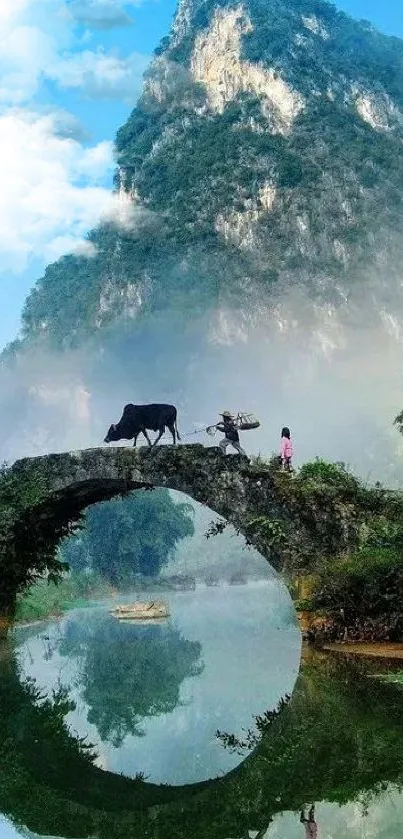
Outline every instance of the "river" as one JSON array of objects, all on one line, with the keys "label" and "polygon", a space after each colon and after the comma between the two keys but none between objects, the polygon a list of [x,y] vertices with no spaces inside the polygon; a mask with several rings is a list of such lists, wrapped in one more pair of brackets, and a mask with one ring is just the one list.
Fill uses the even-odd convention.
[{"label": "river", "polygon": [[[242,734],[243,730],[253,727],[254,717],[277,705],[281,698],[291,693],[298,673],[300,657],[300,636],[285,589],[275,580],[265,580],[237,586],[199,587],[194,591],[168,592],[163,595],[172,617],[161,625],[141,625],[118,621],[108,611],[113,604],[77,612],[43,628],[19,631],[17,656],[23,678],[34,678],[38,687],[48,695],[57,688],[65,688],[76,707],[65,717],[70,730],[94,743],[99,767],[134,777],[140,772],[153,783],[185,784],[198,782],[224,774],[240,762],[240,757],[225,751],[216,736],[217,730]],[[147,599],[159,599],[162,594],[148,592]]]},{"label": "river", "polygon": [[[25,836],[124,839],[240,839],[257,829],[265,839],[304,839],[308,828],[300,820],[300,809],[314,804],[317,839],[401,839],[403,818],[403,756],[402,687],[379,680],[380,670],[398,679],[399,662],[369,662],[305,651],[300,669],[300,637],[286,590],[277,579],[272,578],[237,586],[198,587],[193,591],[163,593],[172,614],[164,624],[143,626],[119,623],[109,612],[109,603],[71,613],[61,620],[17,629],[0,651],[0,838],[9,839]],[[249,749],[245,743],[247,728],[257,736]],[[227,739],[216,737],[217,729],[230,735]],[[94,745],[90,755],[82,737]],[[291,701],[278,702],[292,692]],[[254,723],[263,714],[263,723]]]}]

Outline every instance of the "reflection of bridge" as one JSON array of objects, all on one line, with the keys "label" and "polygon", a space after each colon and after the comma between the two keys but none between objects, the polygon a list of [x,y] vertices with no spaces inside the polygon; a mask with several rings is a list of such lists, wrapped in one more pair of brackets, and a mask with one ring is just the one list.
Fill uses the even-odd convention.
[{"label": "reflection of bridge", "polygon": [[314,800],[343,803],[357,798],[359,793],[379,790],[381,783],[401,784],[403,769],[401,697],[398,690],[360,673],[360,667],[340,659],[312,656],[304,662],[291,702],[269,720],[266,732],[259,746],[245,762],[224,777],[197,785],[178,787],[158,786],[120,776],[97,768],[85,754],[81,743],[67,732],[64,721],[68,708],[62,701],[38,702],[34,685],[21,683],[12,648],[5,644],[0,671],[0,810],[37,834],[68,837],[97,836],[101,839],[160,839],[220,839],[245,835],[248,828],[262,829],[268,826],[275,814],[288,810],[297,812],[305,802]]}]

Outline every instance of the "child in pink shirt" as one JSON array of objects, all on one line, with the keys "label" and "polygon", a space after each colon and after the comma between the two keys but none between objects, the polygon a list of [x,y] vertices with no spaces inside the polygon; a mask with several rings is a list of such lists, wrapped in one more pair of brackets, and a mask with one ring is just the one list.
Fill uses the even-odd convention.
[{"label": "child in pink shirt", "polygon": [[292,467],[293,446],[290,435],[290,431],[288,427],[283,427],[281,434],[281,447],[280,454],[282,462],[283,468],[288,471],[291,471]]}]

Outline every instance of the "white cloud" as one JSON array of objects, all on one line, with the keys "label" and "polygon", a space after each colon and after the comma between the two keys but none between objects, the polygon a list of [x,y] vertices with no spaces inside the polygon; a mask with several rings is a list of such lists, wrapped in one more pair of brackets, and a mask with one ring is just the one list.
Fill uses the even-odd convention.
[{"label": "white cloud", "polygon": [[80,88],[93,98],[114,99],[121,99],[132,105],[139,95],[142,77],[149,62],[148,56],[135,53],[123,60],[117,56],[100,51],[95,52],[87,50],[72,56],[62,57],[46,72],[64,88]]},{"label": "white cloud", "polygon": [[[76,20],[71,10],[77,7],[56,0],[17,0],[15,9],[0,10],[0,104],[20,105],[31,100],[39,90],[42,82],[48,79],[56,81],[60,88],[79,88],[89,97],[122,99],[132,104],[139,92],[143,73],[149,61],[148,56],[136,53],[123,57],[115,53],[109,54],[99,49],[82,51],[82,45],[88,38],[79,40],[75,27]],[[108,0],[106,4],[92,3],[83,7],[104,14],[106,7],[115,12],[120,10],[120,4]],[[12,0],[1,0],[11,5]]]},{"label": "white cloud", "polygon": [[[117,27],[129,26],[133,24],[133,20],[124,7],[123,0],[71,0],[68,7],[72,16],[77,22],[96,29],[103,29],[108,30]],[[126,5],[138,5],[138,3],[126,3]]]},{"label": "white cloud", "polygon": [[[147,57],[137,54],[121,57],[116,53],[110,54],[100,48],[90,49],[93,38],[90,27],[100,30],[123,24],[128,7],[139,4],[115,0],[0,0],[0,156],[2,172],[2,187],[0,197],[0,274],[23,272],[33,258],[46,262],[77,249],[89,257],[94,255],[85,239],[86,232],[97,223],[102,213],[114,218],[116,200],[105,187],[114,168],[112,143],[108,142],[92,144],[76,118],[63,109],[63,90],[73,89],[88,97],[121,100],[133,105],[139,92],[141,78],[148,61]],[[46,105],[48,81],[57,87],[59,103]]]},{"label": "white cloud", "polygon": [[111,204],[111,193],[100,185],[107,171],[113,169],[112,143],[103,142],[86,150],[75,140],[57,135],[52,115],[42,116],[23,110],[14,110],[0,116],[0,159],[2,163],[2,188],[0,194],[0,271],[23,271],[31,257],[54,259],[81,243],[88,229],[97,223],[101,212],[108,212]]},{"label": "white cloud", "polygon": [[85,240],[75,245],[75,253],[78,255],[83,256],[88,259],[94,258],[98,254],[98,249],[96,245],[92,242],[88,240]]}]

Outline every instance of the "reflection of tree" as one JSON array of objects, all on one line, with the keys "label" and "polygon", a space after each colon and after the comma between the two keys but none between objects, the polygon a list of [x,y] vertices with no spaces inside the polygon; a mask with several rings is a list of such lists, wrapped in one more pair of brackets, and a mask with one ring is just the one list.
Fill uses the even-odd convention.
[{"label": "reflection of tree", "polygon": [[280,714],[271,715],[259,746],[236,771],[211,783],[182,788],[158,787],[114,775],[93,767],[75,739],[67,734],[58,710],[51,701],[40,708],[27,687],[19,683],[15,663],[0,663],[0,810],[39,834],[84,837],[96,835],[102,839],[137,839],[162,837],[171,839],[221,839],[226,836],[241,836],[249,828],[258,830],[267,827],[274,814],[286,810],[296,811],[307,801],[320,799],[343,804],[365,793],[368,798],[389,782],[400,784],[403,779],[403,727],[400,690],[367,677],[359,666],[315,656],[304,664],[291,702],[284,705]]},{"label": "reflection of tree", "polygon": [[[403,774],[403,751],[396,746],[403,739],[403,721],[400,716],[401,696],[397,691],[386,692],[378,681],[369,678],[364,665],[342,659],[338,660],[325,656],[321,658],[314,655],[304,666],[291,701],[283,704],[280,713],[270,712],[257,720],[261,741],[251,762],[251,772],[245,771],[245,783],[243,789],[252,808],[254,801],[260,812],[260,823],[268,821],[278,809],[299,810],[302,802],[314,800],[331,800],[343,805],[365,791],[376,790],[380,782],[396,781]],[[224,744],[231,748],[256,746],[253,735],[239,744],[231,734],[221,735]],[[264,803],[260,802],[253,789],[267,790]]]},{"label": "reflection of tree", "polygon": [[173,711],[180,701],[180,687],[185,678],[199,675],[203,668],[200,643],[187,640],[175,629],[168,625],[156,625],[142,626],[119,622],[110,617],[99,621],[93,630],[87,628],[81,623],[70,622],[60,648],[62,654],[81,658],[81,683],[83,687],[83,698],[89,707],[88,721],[97,727],[102,740],[112,742],[115,747],[120,746],[127,734],[142,736],[141,721],[146,718]]}]

